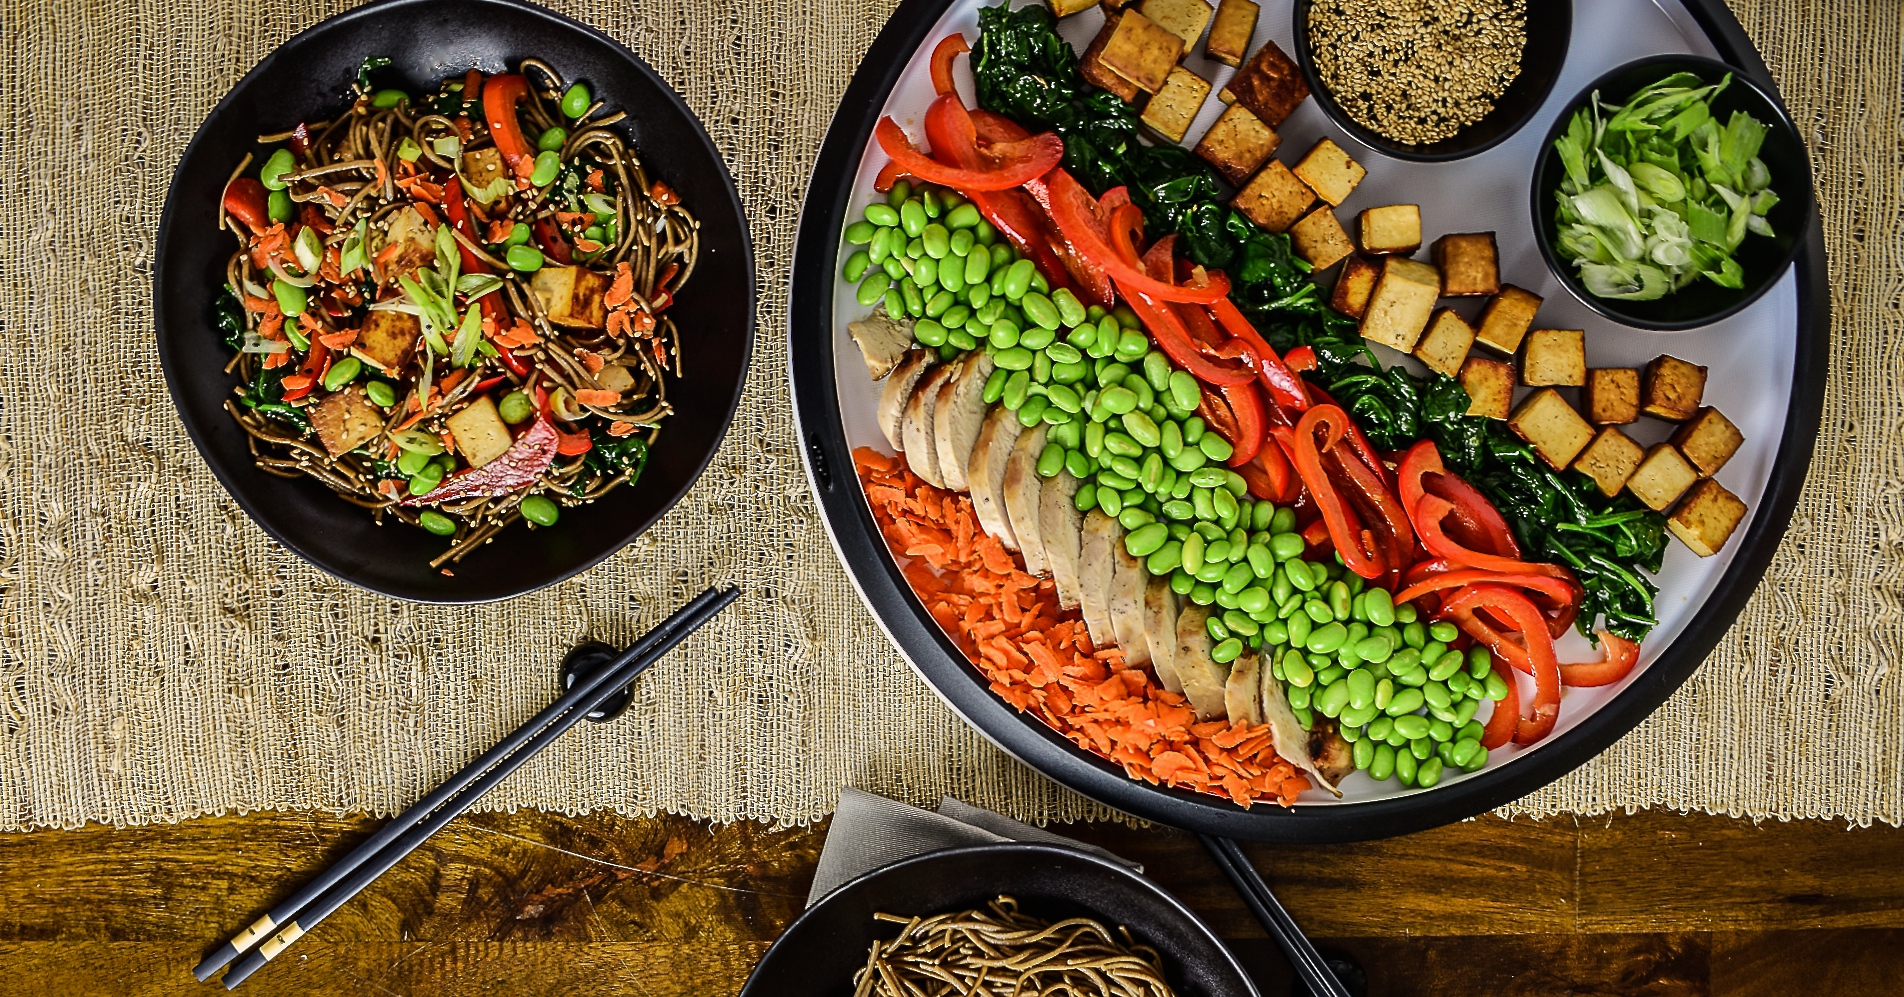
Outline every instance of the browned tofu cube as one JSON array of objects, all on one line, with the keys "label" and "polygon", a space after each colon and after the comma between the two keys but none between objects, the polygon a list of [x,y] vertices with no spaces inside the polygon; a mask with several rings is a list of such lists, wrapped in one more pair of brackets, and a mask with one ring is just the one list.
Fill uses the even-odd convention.
[{"label": "browned tofu cube", "polygon": [[1712,556],[1722,549],[1747,512],[1747,505],[1713,479],[1705,479],[1694,486],[1681,504],[1667,520],[1667,526],[1686,546],[1702,557]]},{"label": "browned tofu cube", "polygon": [[1236,95],[1227,85],[1218,91],[1218,97],[1219,101],[1226,105],[1232,105],[1236,103]]},{"label": "browned tofu cube", "polygon": [[348,452],[379,436],[384,428],[382,412],[368,400],[360,386],[353,384],[340,391],[331,394],[307,410],[312,424],[325,448],[333,457]]},{"label": "browned tofu cube", "polygon": [[1610,498],[1617,495],[1632,475],[1645,455],[1645,449],[1617,428],[1607,427],[1602,429],[1576,461],[1573,468],[1592,478],[1603,495]]},{"label": "browned tofu cube", "polygon": [[1632,368],[1601,368],[1588,370],[1582,398],[1588,420],[1597,425],[1629,424],[1639,419],[1640,385],[1639,370]]},{"label": "browned tofu cube", "polygon": [[1231,204],[1252,221],[1271,232],[1283,232],[1304,214],[1314,199],[1314,194],[1279,161],[1271,160],[1232,200]]},{"label": "browned tofu cube", "polygon": [[1378,254],[1411,255],[1421,246],[1421,222],[1419,206],[1410,204],[1377,207],[1364,210],[1360,216],[1360,238],[1363,251]]},{"label": "browned tofu cube", "polygon": [[1542,300],[1539,296],[1513,285],[1505,285],[1484,310],[1477,333],[1477,342],[1509,355],[1517,352],[1527,331],[1531,326]]},{"label": "browned tofu cube", "polygon": [[1384,261],[1383,275],[1377,285],[1361,323],[1361,336],[1405,353],[1412,351],[1429,321],[1439,294],[1439,277],[1434,266],[1392,255]]},{"label": "browned tofu cube", "polygon": [[1121,14],[1115,10],[1107,11],[1105,23],[1080,58],[1080,73],[1086,81],[1095,86],[1113,93],[1126,102],[1133,102],[1141,91],[1128,80],[1103,65],[1101,59],[1102,52],[1115,32]]},{"label": "browned tofu cube", "polygon": [[1434,260],[1443,273],[1444,296],[1486,296],[1498,293],[1501,289],[1496,240],[1493,232],[1444,235],[1435,242],[1432,249]]},{"label": "browned tofu cube", "polygon": [[1460,372],[1475,337],[1475,330],[1452,309],[1444,308],[1436,312],[1413,354],[1431,369],[1449,377],[1454,377]]},{"label": "browned tofu cube", "polygon": [[480,396],[473,402],[449,416],[445,421],[459,451],[472,467],[480,467],[500,456],[509,449],[513,442],[509,431],[490,396],[486,394]]},{"label": "browned tofu cube", "polygon": [[1645,504],[1656,511],[1663,511],[1667,508],[1699,480],[1698,472],[1671,443],[1661,443],[1650,448],[1627,482],[1627,489]]},{"label": "browned tofu cube", "polygon": [[1047,0],[1048,4],[1054,15],[1060,18],[1070,16],[1088,9],[1096,4],[1097,0]]},{"label": "browned tofu cube", "polygon": [[1661,355],[1647,365],[1642,376],[1641,411],[1645,414],[1672,421],[1684,421],[1690,419],[1700,407],[1708,369],[1668,355]]},{"label": "browned tofu cube", "polygon": [[1206,45],[1206,53],[1212,60],[1231,67],[1240,65],[1253,35],[1259,14],[1259,5],[1253,0],[1220,0]]},{"label": "browned tofu cube", "polygon": [[462,154],[462,170],[465,182],[477,189],[487,188],[492,182],[507,177],[499,150],[494,145]]},{"label": "browned tofu cube", "polygon": [[1236,100],[1248,108],[1271,127],[1279,127],[1310,93],[1298,65],[1273,41],[1266,41],[1256,54],[1227,85]]},{"label": "browned tofu cube", "polygon": [[1210,92],[1210,83],[1180,65],[1171,70],[1163,86],[1145,106],[1140,118],[1145,124],[1172,143],[1180,142]]},{"label": "browned tofu cube", "polygon": [[1203,32],[1211,19],[1212,7],[1204,0],[1143,0],[1139,8],[1143,15],[1181,40],[1183,53],[1189,52]]},{"label": "browned tofu cube", "polygon": [[395,245],[402,247],[382,266],[385,280],[408,274],[419,268],[435,261],[435,226],[420,213],[415,206],[407,205],[392,214],[385,235],[384,246],[366,247],[372,256],[379,255],[386,246]]},{"label": "browned tofu cube", "polygon": [[1358,319],[1365,314],[1368,303],[1381,276],[1381,266],[1363,256],[1350,256],[1344,266],[1335,285],[1330,304],[1337,311]]},{"label": "browned tofu cube", "polygon": [[1156,24],[1136,10],[1127,10],[1119,17],[1115,31],[1098,56],[1101,64],[1146,92],[1155,93],[1162,87],[1184,51],[1183,42],[1168,30]]},{"label": "browned tofu cube", "polygon": [[1527,443],[1556,471],[1566,469],[1594,437],[1593,428],[1552,388],[1541,388],[1522,401],[1509,416],[1508,426]]},{"label": "browned tofu cube", "polygon": [[1531,386],[1578,386],[1585,382],[1584,330],[1536,329],[1525,338],[1521,370],[1524,384]]},{"label": "browned tofu cube", "polygon": [[1354,160],[1332,140],[1324,137],[1312,147],[1291,170],[1321,198],[1332,206],[1340,206],[1366,176],[1366,169]]},{"label": "browned tofu cube", "polygon": [[1516,378],[1513,366],[1510,362],[1492,360],[1482,357],[1470,357],[1462,364],[1458,377],[1470,398],[1470,405],[1466,414],[1504,421],[1509,418]]},{"label": "browned tofu cube", "polygon": [[1210,163],[1232,183],[1240,187],[1260,168],[1280,144],[1280,136],[1241,105],[1230,105],[1206,132],[1195,148],[1195,153]]},{"label": "browned tofu cube", "polygon": [[1289,231],[1295,252],[1315,270],[1324,270],[1354,253],[1354,246],[1332,209],[1324,204],[1294,224]]},{"label": "browned tofu cube", "polygon": [[570,328],[600,329],[604,327],[606,311],[604,297],[612,281],[607,277],[581,266],[545,267],[535,272],[530,283],[531,292],[536,296],[551,323]]},{"label": "browned tofu cube", "polygon": [[421,332],[419,318],[403,312],[380,310],[372,310],[360,331],[355,350],[361,357],[391,373],[398,372],[409,362]]},{"label": "browned tofu cube", "polygon": [[1743,442],[1743,436],[1734,424],[1715,408],[1703,407],[1676,431],[1671,441],[1700,473],[1702,477],[1711,477],[1735,454]]}]

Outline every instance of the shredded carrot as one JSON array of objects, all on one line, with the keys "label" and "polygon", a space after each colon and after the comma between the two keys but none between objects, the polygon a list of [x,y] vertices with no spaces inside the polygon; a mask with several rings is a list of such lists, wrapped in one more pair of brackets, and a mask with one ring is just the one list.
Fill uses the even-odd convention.
[{"label": "shredded carrot", "polygon": [[611,337],[621,338],[628,333],[630,324],[628,312],[619,309],[608,312],[606,323],[606,330]]},{"label": "shredded carrot", "polygon": [[607,362],[601,355],[585,349],[577,348],[573,351],[577,358],[584,366],[591,375],[596,374],[605,368]]},{"label": "shredded carrot", "polygon": [[602,244],[585,237],[576,237],[574,241],[575,248],[584,253],[594,253],[599,251],[604,248]]},{"label": "shredded carrot", "polygon": [[348,203],[348,197],[328,186],[320,186],[318,190],[319,194],[324,197],[335,207],[342,208]]},{"label": "shredded carrot", "polygon": [[597,389],[579,389],[574,392],[575,399],[582,404],[606,407],[616,405],[622,400],[619,392]]},{"label": "shredded carrot", "polygon": [[490,223],[488,228],[486,241],[492,244],[498,244],[504,242],[508,237],[516,224],[513,219],[504,218]]},{"label": "shredded carrot", "polygon": [[631,265],[625,261],[617,264],[615,277],[610,288],[604,295],[603,300],[604,304],[611,308],[619,307],[631,299],[633,291],[633,277]]},{"label": "shredded carrot", "polygon": [[267,353],[263,354],[262,366],[266,369],[273,369],[289,364],[292,358],[291,351],[286,351]]},{"label": "shredded carrot", "polygon": [[630,422],[624,421],[614,421],[606,431],[612,436],[620,438],[629,436],[637,429],[636,425]]},{"label": "shredded carrot", "polygon": [[865,492],[893,552],[910,560],[902,570],[922,601],[1003,700],[1037,718],[1081,747],[1122,767],[1134,779],[1226,797],[1244,808],[1269,799],[1288,806],[1310,784],[1293,765],[1275,755],[1268,727],[1223,720],[1198,723],[1185,698],[1162,687],[1146,668],[1127,666],[1119,648],[1094,648],[1078,612],[1060,609],[1052,582],[1025,572],[1016,556],[980,528],[969,498],[930,486],[911,474],[901,459],[861,447],[853,455]]},{"label": "shredded carrot", "polygon": [[604,173],[601,169],[596,169],[589,172],[586,179],[587,184],[591,190],[601,194],[604,190],[604,184],[605,180]]}]

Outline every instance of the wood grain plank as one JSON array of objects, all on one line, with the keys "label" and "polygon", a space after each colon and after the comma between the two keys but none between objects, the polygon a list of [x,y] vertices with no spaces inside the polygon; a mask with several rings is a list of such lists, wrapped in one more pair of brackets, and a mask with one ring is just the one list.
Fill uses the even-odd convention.
[{"label": "wood grain plank", "polygon": [[1713,934],[1711,965],[1714,997],[1787,997],[1791,995],[1892,995],[1904,990],[1904,929],[1839,929],[1750,933],[1730,932]]},{"label": "wood grain plank", "polygon": [[1709,984],[1709,940],[1704,933],[1679,934],[1548,934],[1338,938],[1319,942],[1354,955],[1368,974],[1370,997],[1446,997],[1450,995],[1482,995],[1506,997],[1718,997]]}]

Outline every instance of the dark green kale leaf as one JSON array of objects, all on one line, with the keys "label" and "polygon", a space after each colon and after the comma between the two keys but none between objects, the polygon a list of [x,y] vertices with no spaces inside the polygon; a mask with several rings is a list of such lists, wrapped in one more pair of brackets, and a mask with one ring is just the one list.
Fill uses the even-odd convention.
[{"label": "dark green kale leaf", "polygon": [[616,437],[608,435],[604,429],[598,427],[591,432],[592,446],[584,457],[584,466],[598,474],[613,475],[628,472],[632,479],[638,477],[648,457],[649,450],[647,441],[640,436]]},{"label": "dark green kale leaf", "polygon": [[236,351],[242,347],[245,328],[245,323],[242,306],[236,294],[229,286],[224,286],[214,297],[212,305],[214,327],[220,334],[225,346]]},{"label": "dark green kale leaf", "polygon": [[372,85],[369,78],[371,72],[387,67],[392,63],[391,58],[384,56],[369,56],[362,61],[355,75],[355,87],[360,94],[369,94],[372,90]]}]

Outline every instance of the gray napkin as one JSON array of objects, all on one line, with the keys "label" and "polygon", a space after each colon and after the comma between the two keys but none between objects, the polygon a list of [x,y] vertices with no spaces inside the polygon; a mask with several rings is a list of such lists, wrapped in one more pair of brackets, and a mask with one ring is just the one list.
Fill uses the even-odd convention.
[{"label": "gray napkin", "polygon": [[1093,845],[1078,842],[965,803],[949,796],[942,799],[934,812],[847,787],[843,789],[819,860],[807,903],[808,908],[835,889],[865,873],[900,860],[932,851],[1013,840],[1053,845],[1092,853],[1142,872],[1142,866]]}]

